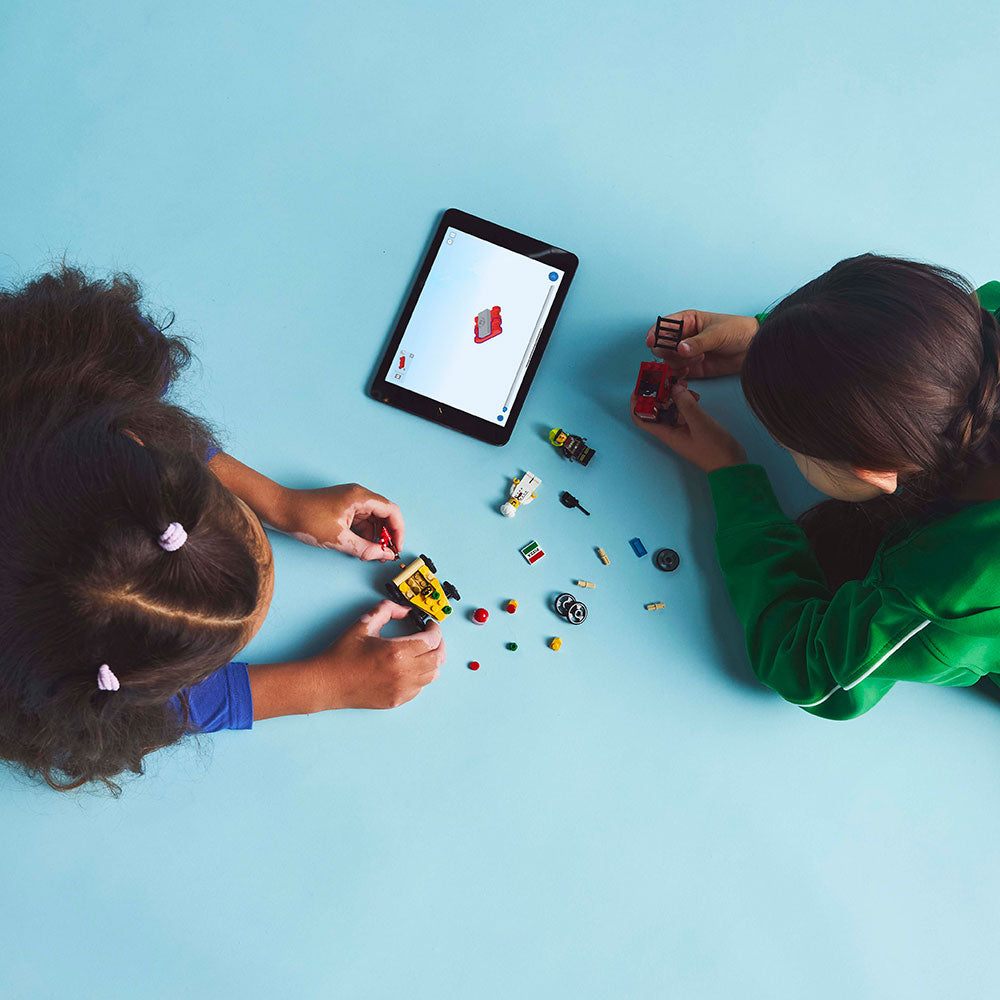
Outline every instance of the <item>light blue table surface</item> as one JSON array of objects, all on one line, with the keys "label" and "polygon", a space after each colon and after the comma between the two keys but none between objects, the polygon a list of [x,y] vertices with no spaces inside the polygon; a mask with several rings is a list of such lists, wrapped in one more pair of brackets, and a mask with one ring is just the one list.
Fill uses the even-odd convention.
[{"label": "light blue table surface", "polygon": [[[631,427],[625,406],[656,313],[685,307],[755,312],[842,257],[873,248],[953,265],[977,283],[999,277],[996,4],[662,3],[5,3],[0,9],[0,279],[16,283],[63,257],[97,273],[125,268],[196,343],[199,360],[180,397],[217,423],[232,454],[289,486],[357,480],[400,501],[407,520],[407,550],[428,552],[471,607],[494,611],[485,629],[460,616],[446,624],[449,659],[439,681],[403,709],[281,719],[160,754],[120,798],[56,794],[4,772],[0,778],[0,993],[6,998],[745,998],[996,997],[1000,708],[974,693],[901,685],[871,714],[851,723],[825,723],[787,705],[753,681],[714,558],[707,483]],[[373,402],[363,392],[439,211],[453,205],[577,252],[581,265],[511,444],[499,450]],[[274,609],[246,656],[263,662],[317,650],[379,596],[386,570],[277,536]],[[751,417],[733,379],[703,386],[704,402],[769,470],[789,512],[816,497]],[[597,581],[584,627],[560,625],[545,601],[579,577]],[[511,523],[496,513],[510,477],[527,467],[543,478],[542,496]],[[543,437],[556,424],[588,436],[598,455],[588,470],[563,463]],[[680,551],[681,569],[665,576],[627,548],[630,536]],[[530,568],[517,549],[534,537],[549,555]],[[589,519],[555,501],[568,488],[594,513]],[[511,596],[521,603],[513,619],[498,609]]]}]

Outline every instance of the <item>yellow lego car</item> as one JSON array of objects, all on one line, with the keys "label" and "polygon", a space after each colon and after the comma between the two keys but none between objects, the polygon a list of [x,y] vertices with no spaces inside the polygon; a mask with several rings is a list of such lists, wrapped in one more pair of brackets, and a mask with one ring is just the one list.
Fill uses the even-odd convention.
[{"label": "yellow lego car", "polygon": [[436,569],[433,562],[425,555],[421,556],[409,564],[401,564],[403,568],[386,586],[386,591],[393,600],[414,606],[409,615],[420,628],[425,628],[432,620],[441,622],[454,611],[448,601],[459,601],[460,596],[456,588],[449,582],[439,583],[435,575]]}]

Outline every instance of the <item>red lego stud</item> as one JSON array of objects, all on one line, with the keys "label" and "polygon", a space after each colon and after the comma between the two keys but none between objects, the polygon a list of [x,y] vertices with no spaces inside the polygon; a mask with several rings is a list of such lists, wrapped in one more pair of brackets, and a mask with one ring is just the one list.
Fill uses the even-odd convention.
[{"label": "red lego stud", "polygon": [[480,663],[477,661],[470,661],[467,668],[474,671],[480,669]]},{"label": "red lego stud", "polygon": [[483,624],[489,619],[489,612],[484,608],[480,607],[474,611],[472,616],[474,621],[478,624]]},{"label": "red lego stud", "polygon": [[518,604],[517,600],[511,599],[506,603],[505,609],[509,614],[513,614],[516,612]]}]

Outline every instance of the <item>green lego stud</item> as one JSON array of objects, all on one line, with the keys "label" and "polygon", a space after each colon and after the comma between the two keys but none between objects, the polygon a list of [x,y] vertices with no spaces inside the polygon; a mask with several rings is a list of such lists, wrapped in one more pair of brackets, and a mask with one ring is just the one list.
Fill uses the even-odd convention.
[{"label": "green lego stud", "polygon": [[448,605],[444,605],[442,609],[443,614],[447,615],[452,613],[452,608]]},{"label": "green lego stud", "polygon": [[510,642],[506,644],[506,649],[512,651],[516,651],[518,648],[518,644],[515,642]]},{"label": "green lego stud", "polygon": [[441,595],[439,591],[433,590],[430,595],[431,599],[436,601],[436,600],[440,599]]}]

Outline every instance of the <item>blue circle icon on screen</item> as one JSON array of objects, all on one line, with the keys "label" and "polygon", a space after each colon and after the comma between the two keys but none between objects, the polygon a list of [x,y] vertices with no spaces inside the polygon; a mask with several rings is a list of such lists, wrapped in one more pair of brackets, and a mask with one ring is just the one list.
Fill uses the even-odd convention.
[{"label": "blue circle icon on screen", "polygon": [[497,420],[501,422],[504,420],[502,413],[501,415],[498,415]]},{"label": "blue circle icon on screen", "polygon": [[554,282],[558,280],[558,274],[554,271],[549,273],[549,280]]},{"label": "blue circle icon on screen", "polygon": [[505,406],[502,408],[504,413],[506,413],[508,408],[506,407],[508,406]]}]

